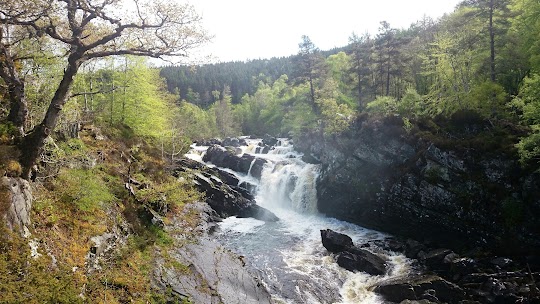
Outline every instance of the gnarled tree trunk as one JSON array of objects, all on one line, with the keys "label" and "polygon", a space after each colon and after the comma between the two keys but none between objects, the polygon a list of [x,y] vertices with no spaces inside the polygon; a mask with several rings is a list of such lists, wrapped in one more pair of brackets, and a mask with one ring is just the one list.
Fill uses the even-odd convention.
[{"label": "gnarled tree trunk", "polygon": [[22,168],[22,177],[29,180],[31,177],[33,167],[36,165],[45,143],[46,139],[55,127],[57,120],[62,109],[68,99],[69,92],[79,68],[83,61],[81,59],[82,55],[78,53],[72,53],[68,59],[68,65],[61,81],[54,95],[43,120],[41,124],[35,127],[24,139],[21,144],[21,151],[22,155],[20,161]]}]

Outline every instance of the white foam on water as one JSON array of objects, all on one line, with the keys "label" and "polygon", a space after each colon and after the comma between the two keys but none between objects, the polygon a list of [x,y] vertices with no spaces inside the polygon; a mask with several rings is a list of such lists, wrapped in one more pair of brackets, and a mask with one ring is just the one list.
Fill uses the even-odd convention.
[{"label": "white foam on water", "polygon": [[376,240],[384,240],[388,235],[335,219],[326,217],[317,212],[317,203],[316,182],[319,175],[319,166],[305,163],[301,160],[302,154],[295,151],[293,145],[286,139],[279,139],[278,146],[273,148],[268,154],[255,153],[261,140],[246,139],[248,146],[241,147],[243,152],[267,160],[260,181],[248,175],[241,174],[225,169],[238,177],[258,186],[256,196],[257,203],[275,213],[281,220],[276,223],[266,223],[253,219],[230,217],[220,223],[220,238],[235,251],[245,256],[262,278],[265,285],[272,295],[275,303],[337,303],[341,304],[372,303],[383,303],[382,298],[372,291],[373,286],[379,282],[393,277],[405,275],[410,272],[410,261],[402,255],[389,252],[384,254],[389,261],[389,272],[382,276],[374,276],[361,272],[353,273],[338,266],[333,256],[322,246],[320,230],[329,229],[349,235],[357,245]]}]

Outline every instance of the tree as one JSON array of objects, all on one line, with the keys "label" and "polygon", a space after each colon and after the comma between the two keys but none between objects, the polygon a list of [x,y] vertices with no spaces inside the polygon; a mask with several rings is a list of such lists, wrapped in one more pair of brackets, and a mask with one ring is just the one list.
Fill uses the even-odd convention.
[{"label": "tree", "polygon": [[303,34],[301,43],[299,43],[299,50],[296,62],[300,80],[305,81],[309,84],[309,100],[315,113],[319,112],[316,102],[315,80],[325,74],[324,61],[319,49],[316,47],[308,36],[304,35]]},{"label": "tree", "polygon": [[373,44],[371,37],[367,33],[361,36],[359,36],[354,33],[349,37],[349,41],[351,49],[352,64],[351,65],[350,72],[355,75],[358,106],[359,110],[362,110],[365,106],[365,88],[367,87],[372,64],[371,51]]},{"label": "tree", "polygon": [[64,73],[41,123],[25,136],[21,146],[22,155],[20,160],[23,167],[23,178],[29,178],[32,168],[36,163],[48,135],[53,131],[62,108],[70,96],[70,92],[74,79],[83,63],[93,59],[117,55],[132,55],[159,58],[166,56],[187,56],[189,50],[208,40],[208,36],[200,27],[200,18],[195,12],[192,6],[185,4],[180,5],[170,1],[134,1],[130,3],[112,0],[56,0],[52,1],[38,0],[0,0],[0,22],[5,25],[22,27],[32,37],[47,36],[59,45],[58,52],[65,50],[66,58]]}]

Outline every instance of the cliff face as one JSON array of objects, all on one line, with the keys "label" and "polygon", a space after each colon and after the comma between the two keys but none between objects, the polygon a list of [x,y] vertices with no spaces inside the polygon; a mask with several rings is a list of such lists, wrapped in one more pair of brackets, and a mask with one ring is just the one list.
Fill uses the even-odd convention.
[{"label": "cliff face", "polygon": [[540,247],[539,226],[534,221],[540,213],[540,198],[536,193],[540,187],[540,175],[523,171],[516,160],[500,152],[489,152],[460,147],[457,139],[455,149],[444,149],[420,135],[405,132],[401,119],[396,117],[380,119],[363,117],[358,119],[347,132],[330,138],[314,134],[308,135],[296,142],[295,147],[304,153],[307,159],[317,160],[323,165],[318,185],[318,207],[320,212],[334,217],[403,236],[433,241],[442,245],[457,247],[478,245],[510,253],[538,251]]}]

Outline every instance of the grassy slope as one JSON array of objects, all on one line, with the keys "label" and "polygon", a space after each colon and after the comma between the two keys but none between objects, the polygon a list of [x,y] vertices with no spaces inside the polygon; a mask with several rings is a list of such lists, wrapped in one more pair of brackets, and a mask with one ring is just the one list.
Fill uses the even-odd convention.
[{"label": "grassy slope", "polygon": [[[125,134],[108,134],[106,140],[99,140],[98,129],[86,128],[80,138],[49,145],[46,155],[47,168],[41,172],[41,177],[33,184],[35,200],[32,217],[33,224],[32,237],[39,245],[39,258],[31,258],[28,242],[17,235],[4,230],[0,232],[0,291],[2,303],[163,303],[173,296],[152,287],[151,278],[152,270],[157,259],[166,261],[166,266],[184,271],[186,267],[168,257],[168,249],[181,246],[173,234],[188,234],[197,223],[197,215],[184,207],[201,198],[200,194],[191,189],[187,184],[176,181],[167,174],[159,153],[141,141]],[[106,251],[97,268],[88,266],[88,254],[93,243],[91,238],[105,233],[113,233],[119,243],[113,250]],[[164,222],[170,221],[173,217],[181,219],[184,224],[179,231],[167,232],[144,219],[144,206],[162,211]],[[138,181],[139,189],[134,197],[124,187],[129,176]],[[177,297],[175,302],[188,301]]]}]

